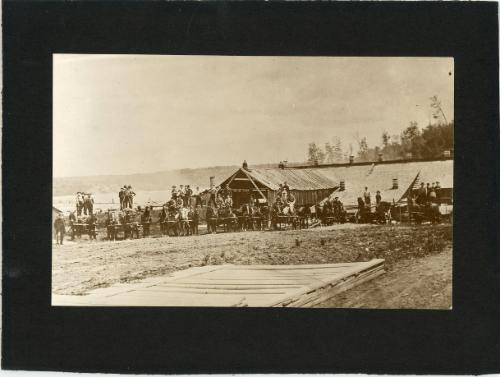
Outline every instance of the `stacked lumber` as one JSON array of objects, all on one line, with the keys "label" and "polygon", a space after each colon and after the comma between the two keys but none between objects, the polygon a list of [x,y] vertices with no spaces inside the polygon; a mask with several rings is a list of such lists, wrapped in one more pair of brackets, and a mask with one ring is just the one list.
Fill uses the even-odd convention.
[{"label": "stacked lumber", "polygon": [[272,305],[275,307],[312,307],[331,298],[336,295],[379,276],[385,273],[384,264],[384,259],[375,259],[366,263],[355,270],[347,271],[340,276],[335,276],[328,280],[320,282],[302,289],[296,292],[290,297],[279,301]]},{"label": "stacked lumber", "polygon": [[271,307],[313,307],[339,293],[368,281],[384,273],[384,260],[376,259],[368,262],[326,264],[280,265],[211,265],[184,270],[165,276],[146,279],[138,283],[130,284],[123,284],[95,290],[84,296],[73,297],[52,295],[52,305],[124,306],[196,306]]}]

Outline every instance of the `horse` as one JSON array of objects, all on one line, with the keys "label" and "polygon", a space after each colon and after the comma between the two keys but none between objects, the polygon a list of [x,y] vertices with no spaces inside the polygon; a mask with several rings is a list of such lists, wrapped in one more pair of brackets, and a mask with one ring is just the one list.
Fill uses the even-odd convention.
[{"label": "horse", "polygon": [[177,209],[172,209],[172,208],[167,211],[167,216],[165,220],[165,233],[170,236],[171,236],[173,231],[173,235],[178,236],[180,231],[179,216],[179,210]]},{"label": "horse", "polygon": [[207,231],[209,233],[216,233],[217,231],[218,208],[216,208],[208,205],[206,213]]},{"label": "horse", "polygon": [[199,219],[199,211],[197,207],[196,207],[190,212],[191,214],[191,220],[190,224],[191,230],[191,234],[195,234],[198,235],[199,233],[198,229]]},{"label": "horse", "polygon": [[233,210],[234,214],[238,217],[238,226],[240,230],[244,230],[245,231],[249,229],[255,230],[254,229],[253,216],[255,211],[254,211],[253,207],[249,204],[244,204],[238,209]]},{"label": "horse", "polygon": [[301,206],[297,209],[298,223],[299,229],[306,228],[308,227],[309,219],[311,215],[311,210],[309,206]]},{"label": "horse", "polygon": [[118,221],[115,216],[116,215],[112,212],[108,212],[106,217],[105,224],[107,231],[107,236],[108,240],[116,240],[116,233],[115,226],[118,225]]},{"label": "horse", "polygon": [[87,221],[87,225],[88,229],[89,239],[95,239],[96,241],[97,232],[96,227],[97,229],[97,221],[96,217],[92,214],[88,217]]},{"label": "horse", "polygon": [[130,238],[134,238],[134,233],[136,236],[136,238],[140,238],[140,232],[142,227],[138,223],[135,218],[135,213],[130,212],[132,211],[127,211],[122,217],[122,224],[124,232],[124,239]]},{"label": "horse", "polygon": [[229,206],[225,206],[219,209],[219,217],[222,221],[222,223],[224,227],[224,231],[226,232],[231,231],[236,231],[238,227],[238,218],[234,212],[233,214],[232,208]]},{"label": "horse", "polygon": [[390,223],[392,217],[391,216],[392,203],[381,201],[376,207],[375,213],[373,217],[374,221],[380,224],[383,224]]}]

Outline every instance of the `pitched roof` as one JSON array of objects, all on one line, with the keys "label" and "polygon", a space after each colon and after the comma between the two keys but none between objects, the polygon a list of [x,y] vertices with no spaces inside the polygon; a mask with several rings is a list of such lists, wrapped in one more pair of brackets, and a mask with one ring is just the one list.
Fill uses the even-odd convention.
[{"label": "pitched roof", "polygon": [[329,172],[314,168],[299,169],[287,168],[283,169],[277,168],[269,168],[265,169],[252,169],[245,172],[258,181],[273,190],[277,190],[279,188],[279,184],[286,182],[292,190],[301,190],[299,191],[315,190],[332,189],[339,186],[338,181],[332,174],[328,174]]},{"label": "pitched roof", "polygon": [[[253,178],[273,190],[277,190],[280,184],[286,181],[291,189],[303,191],[311,190],[336,189],[332,197],[338,196],[345,205],[357,205],[357,198],[363,195],[364,187],[368,187],[374,202],[377,189],[381,192],[382,200],[392,202],[393,200],[397,202],[402,200],[410,186],[414,187],[420,182],[434,182],[439,181],[442,188],[453,188],[453,160],[404,161],[389,161],[370,163],[333,165],[323,166],[275,168],[255,168],[244,171]],[[392,189],[393,179],[398,179],[398,189]],[[345,191],[339,191],[340,181],[344,181]]]},{"label": "pitched roof", "polygon": [[453,166],[453,160],[445,160],[441,161],[417,162],[411,164],[413,169],[420,171],[419,178],[417,184],[421,182],[427,183],[438,182],[442,188],[453,188],[454,177]]},{"label": "pitched roof", "polygon": [[[446,188],[453,188],[453,160],[439,160],[437,161],[421,161],[394,163],[375,163],[371,165],[355,165],[348,167],[343,167],[333,168],[340,181],[344,179],[345,185],[345,191],[336,190],[330,197],[337,197],[346,205],[357,205],[357,198],[362,196],[365,186],[369,189],[374,202],[377,189],[381,193],[382,201],[395,202],[400,201],[405,195],[410,186],[414,187],[420,182],[440,182],[441,187]],[[393,178],[398,180],[398,189],[392,189]]]}]

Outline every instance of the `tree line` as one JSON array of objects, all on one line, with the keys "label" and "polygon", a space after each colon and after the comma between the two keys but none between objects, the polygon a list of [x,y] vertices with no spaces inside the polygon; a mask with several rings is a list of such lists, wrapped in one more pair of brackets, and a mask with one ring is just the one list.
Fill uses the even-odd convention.
[{"label": "tree line", "polygon": [[345,150],[341,138],[335,138],[332,143],[326,142],[323,148],[314,142],[309,143],[307,154],[307,159],[310,164],[333,163],[341,163],[349,161],[349,156],[354,156],[357,162],[376,161],[381,153],[386,160],[393,160],[411,158],[421,159],[442,157],[444,151],[453,149],[454,131],[453,120],[448,121],[442,109],[439,99],[435,96],[430,98],[431,102],[430,106],[433,112],[432,114],[435,124],[430,124],[423,128],[419,128],[417,122],[413,121],[398,135],[390,135],[387,131],[383,131],[381,137],[379,146],[369,147],[366,137],[354,136],[358,147],[356,155],[353,154],[353,147],[350,143]]}]

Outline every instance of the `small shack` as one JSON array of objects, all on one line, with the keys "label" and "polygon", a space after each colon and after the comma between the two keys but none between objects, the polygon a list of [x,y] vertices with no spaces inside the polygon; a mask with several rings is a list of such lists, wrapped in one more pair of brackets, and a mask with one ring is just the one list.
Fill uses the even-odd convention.
[{"label": "small shack", "polygon": [[332,178],[322,173],[321,169],[312,168],[300,169],[283,167],[273,168],[244,168],[242,167],[230,176],[220,183],[221,188],[226,185],[231,189],[233,196],[233,203],[236,208],[249,202],[250,195],[264,203],[272,204],[275,200],[279,185],[286,182],[296,199],[296,205],[312,205],[319,202],[333,192],[338,186],[338,182]]}]

